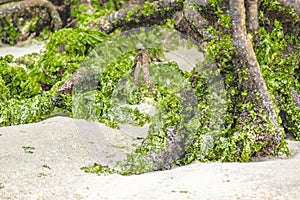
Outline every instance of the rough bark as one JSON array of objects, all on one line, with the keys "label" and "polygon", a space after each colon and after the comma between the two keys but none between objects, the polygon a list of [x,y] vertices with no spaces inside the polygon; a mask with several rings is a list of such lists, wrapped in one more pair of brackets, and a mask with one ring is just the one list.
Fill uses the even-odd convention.
[{"label": "rough bark", "polygon": [[172,17],[175,12],[182,10],[183,4],[174,0],[161,0],[155,1],[153,3],[154,6],[152,12],[142,14],[144,10],[143,5],[138,5],[117,11],[113,13],[107,15],[103,18],[100,18],[99,21],[93,23],[88,26],[91,28],[96,28],[107,33],[111,33],[116,29],[121,27],[127,29],[146,26],[150,26],[154,24],[164,24],[166,19]]},{"label": "rough bark", "polygon": [[296,11],[299,16],[300,14],[300,0],[278,0],[283,6],[287,7],[292,8]]},{"label": "rough bark", "polygon": [[14,13],[18,13],[24,10],[29,9],[33,7],[43,7],[47,8],[48,12],[52,19],[52,24],[55,30],[57,30],[61,28],[62,26],[62,22],[59,14],[55,7],[50,1],[44,0],[25,0],[27,1],[22,1],[8,5],[4,7],[0,8],[0,16],[8,16],[14,14]]},{"label": "rough bark", "polygon": [[259,101],[257,106],[261,107],[265,110],[266,114],[271,122],[277,129],[275,137],[273,139],[275,144],[279,144],[281,140],[282,136],[277,120],[277,118],[271,98],[265,82],[262,75],[252,44],[247,34],[246,25],[246,20],[245,11],[244,0],[230,0],[230,9],[232,16],[232,26],[233,32],[232,36],[233,40],[233,44],[236,48],[237,58],[240,62],[235,64],[236,69],[242,67],[248,71],[249,77],[248,75],[249,81],[247,82],[254,85],[248,86],[248,93],[252,94],[257,92],[259,95]]},{"label": "rough bark", "polygon": [[156,89],[151,79],[149,69],[149,61],[150,59],[148,50],[146,48],[142,48],[139,52],[135,59],[137,61],[135,70],[134,75],[134,81],[137,86],[139,85],[139,78],[140,70],[142,67],[144,79],[146,83],[147,84],[148,84],[153,94],[155,94],[156,90]]},{"label": "rough bark", "polygon": [[291,90],[293,100],[298,108],[299,108],[299,112],[300,110],[300,96],[299,92],[298,92],[291,88],[290,90]]},{"label": "rough bark", "polygon": [[59,87],[57,92],[56,95],[57,96],[61,95],[62,94],[72,94],[72,92],[73,88],[79,84],[84,81],[93,81],[94,75],[94,73],[90,70],[85,68],[81,68],[72,74],[72,76]]},{"label": "rough bark", "polygon": [[258,31],[259,27],[258,16],[258,0],[247,0],[247,9],[248,29],[253,32]]},{"label": "rough bark", "polygon": [[0,5],[12,2],[22,1],[20,0],[0,0]]}]

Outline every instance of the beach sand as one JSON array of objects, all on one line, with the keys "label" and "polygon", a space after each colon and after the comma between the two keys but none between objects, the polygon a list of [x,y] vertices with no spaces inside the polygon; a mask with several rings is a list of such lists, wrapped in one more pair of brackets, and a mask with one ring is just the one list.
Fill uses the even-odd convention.
[{"label": "beach sand", "polygon": [[135,143],[134,139],[139,134],[126,132],[133,129],[126,128],[122,131],[108,128],[99,123],[57,116],[38,123],[0,128],[0,199],[23,199],[131,199],[220,199],[298,199],[300,194],[300,142],[289,141],[289,146],[293,155],[289,158],[273,157],[260,162],[238,163],[201,163],[197,162],[190,165],[170,170],[130,176],[123,176],[116,174],[97,176],[99,175],[86,173],[79,168],[98,162],[105,164],[112,165],[118,160],[125,158],[126,154],[131,151],[130,146]]}]

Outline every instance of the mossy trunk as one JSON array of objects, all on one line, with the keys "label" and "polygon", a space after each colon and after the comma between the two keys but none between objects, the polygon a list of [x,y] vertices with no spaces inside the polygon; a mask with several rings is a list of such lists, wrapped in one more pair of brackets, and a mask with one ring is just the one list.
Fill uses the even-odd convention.
[{"label": "mossy trunk", "polygon": [[[264,149],[263,153],[270,154],[274,154],[276,147],[281,141],[283,134],[279,127],[277,117],[271,97],[264,79],[251,42],[246,29],[246,17],[245,4],[244,0],[230,0],[230,10],[232,17],[232,26],[233,32],[232,36],[233,44],[236,49],[236,55],[233,61],[234,67],[237,73],[238,79],[240,80],[238,86],[241,93],[245,93],[245,95],[239,95],[239,101],[242,105],[240,106],[236,105],[239,111],[238,122],[241,127],[249,126],[251,122],[251,130],[245,130],[247,133],[256,134],[255,139],[256,140],[264,141],[272,144],[272,146],[268,145],[268,149]],[[258,25],[250,17],[250,23],[251,30],[256,30]],[[267,127],[269,122],[276,129],[275,133]],[[251,115],[255,110],[256,115]],[[270,136],[268,135],[273,133],[274,135]],[[243,145],[238,148],[243,148],[244,144]],[[264,134],[263,138],[259,137]],[[265,127],[259,129],[257,127]],[[266,122],[266,125],[262,124]]]}]

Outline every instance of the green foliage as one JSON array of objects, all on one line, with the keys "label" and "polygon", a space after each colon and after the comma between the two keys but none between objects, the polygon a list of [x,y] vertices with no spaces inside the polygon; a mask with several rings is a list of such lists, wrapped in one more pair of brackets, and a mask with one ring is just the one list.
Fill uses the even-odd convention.
[{"label": "green foliage", "polygon": [[[71,10],[71,16],[75,18],[76,18],[76,27],[81,28],[86,28],[89,24],[94,23],[98,19],[114,11],[115,11],[115,6],[109,6],[105,8],[101,7],[99,3],[99,1],[94,1],[96,0],[92,1],[92,5],[94,10],[94,12],[92,13],[87,10],[91,8],[88,8],[87,4],[73,4]],[[110,1],[106,2],[109,4]]]},{"label": "green foliage", "polygon": [[122,8],[122,6],[126,5],[124,4],[128,2],[128,0],[108,0],[106,3],[106,5],[104,7],[110,10],[118,10]]},{"label": "green foliage", "polygon": [[7,101],[1,101],[0,104],[0,111],[1,109],[0,118],[0,126],[5,126],[16,125],[20,124],[31,123],[40,121],[49,117],[52,110],[52,103],[49,95],[48,94],[45,94],[41,95],[37,95],[31,98],[26,98],[19,100],[15,99],[11,99]]},{"label": "green foliage", "polygon": [[[227,29],[230,29],[231,27],[231,15],[229,14],[225,14],[224,12],[225,8],[222,4],[224,3],[223,0],[210,0],[208,1],[211,7],[214,11],[214,15],[215,13],[218,20],[218,25],[220,25]],[[201,6],[199,9],[200,13],[201,11]]]},{"label": "green foliage", "polygon": [[[277,0],[270,1],[266,0],[261,1],[263,7],[264,6],[267,10],[271,11],[270,10],[282,12],[284,13],[281,15],[285,17],[286,18],[290,18],[294,20],[294,21],[298,21],[299,19],[299,17],[295,10],[292,8],[286,8]],[[289,17],[286,16],[291,16]]]},{"label": "green foliage", "polygon": [[[51,98],[55,95],[58,88],[75,70],[81,67],[80,62],[84,61],[89,52],[98,44],[105,40],[107,36],[99,31],[78,29],[62,29],[53,35],[46,47],[46,52],[42,55],[34,55],[24,56],[18,59],[18,61],[13,61],[13,57],[10,55],[0,59],[0,82],[1,88],[0,99],[2,100],[0,106],[1,113],[0,120],[0,126],[4,126],[35,122],[49,117],[53,109]],[[67,110],[71,110],[72,106],[71,96],[65,95],[61,95]],[[40,83],[44,83],[52,86],[51,90],[43,93]],[[21,63],[22,67],[18,64]]]},{"label": "green foliage", "polygon": [[54,33],[49,42],[46,46],[46,52],[40,59],[36,65],[36,67],[32,70],[31,75],[39,78],[41,82],[44,82],[49,85],[53,85],[57,82],[68,77],[79,68],[81,67],[79,63],[84,61],[86,57],[95,46],[104,41],[107,37],[107,35],[103,33],[96,30],[88,29],[83,29],[77,28],[75,29],[62,29]]},{"label": "green foliage", "polygon": [[[117,61],[112,63],[106,67],[105,71],[101,74],[100,81],[100,90],[96,92],[97,115],[99,121],[111,125],[116,126],[116,119],[119,118],[118,115],[122,116],[129,111],[129,113],[136,112],[136,111],[128,109],[117,107],[119,108],[113,107],[113,103],[118,103],[111,100],[113,93],[120,79],[133,68],[134,64],[133,56],[137,52],[130,52],[122,57],[117,59]],[[114,113],[118,113],[114,115]]]},{"label": "green foliage", "polygon": [[292,8],[287,8],[282,5],[278,0],[268,1],[270,0],[262,0],[261,4],[260,15],[260,23],[264,24],[269,25],[270,21],[268,20],[272,20],[273,22],[273,19],[268,19],[266,20],[262,17],[264,16],[264,12],[270,12],[275,20],[280,20],[282,24],[287,24],[292,25],[297,24],[297,23],[299,20],[299,16],[296,11]]},{"label": "green foliage", "polygon": [[33,154],[32,153],[34,152],[35,148],[36,147],[26,146],[21,147],[23,148],[25,153]]},{"label": "green foliage", "polygon": [[[146,1],[143,5],[143,6],[141,9],[139,6],[135,6],[133,10],[129,11],[126,16],[125,20],[129,22],[130,21],[134,21],[138,23],[140,21],[136,18],[145,17],[147,17],[153,14],[157,11],[157,7],[154,3]],[[166,8],[165,6],[164,11],[168,12],[169,10],[167,6]]]},{"label": "green foliage", "polygon": [[[150,91],[141,74],[139,87],[135,85],[133,79],[133,70],[137,51],[122,52],[123,48],[136,45],[119,37],[120,42],[115,49],[107,49],[103,43],[103,52],[92,51],[96,46],[106,40],[108,36],[100,31],[83,28],[88,24],[112,10],[100,6],[98,1],[91,1],[97,13],[92,15],[86,12],[87,7],[78,4],[72,8],[72,16],[79,18],[77,29],[63,29],[54,33],[46,47],[46,52],[40,57],[25,57],[21,60],[26,67],[22,68],[14,62],[12,57],[8,56],[0,60],[0,111],[0,126],[35,122],[49,117],[53,109],[51,99],[55,94],[58,88],[72,73],[81,67],[89,54],[97,54],[111,61],[107,63],[99,58],[99,63],[94,63],[100,86],[89,91],[79,92],[73,96],[67,95],[60,96],[66,105],[66,110],[73,111],[77,107],[76,116],[85,118],[91,116],[90,120],[97,120],[117,128],[119,123],[128,123],[141,126],[147,123],[151,123],[148,136],[136,151],[128,155],[127,160],[118,164],[119,169],[113,169],[96,163],[92,166],[81,168],[87,172],[99,173],[119,173],[124,175],[137,174],[148,172],[153,170],[152,162],[149,158],[149,153],[158,153],[166,149],[166,129],[171,127],[176,129],[181,140],[185,142],[186,154],[183,159],[177,160],[177,164],[186,164],[195,160],[206,161],[249,161],[253,155],[267,145],[264,141],[258,141],[256,135],[275,134],[274,128],[269,121],[265,119],[265,113],[255,109],[254,104],[242,102],[250,95],[247,90],[240,91],[238,85],[247,77],[237,77],[232,62],[235,52],[230,34],[231,22],[230,15],[224,13],[222,6],[223,0],[209,0],[210,4],[215,11],[220,27],[215,31],[214,27],[209,27],[206,32],[212,37],[207,40],[206,52],[207,52],[206,62],[190,73],[184,72],[173,62],[163,62],[162,51],[154,48],[149,48],[151,57],[158,55],[158,63],[150,62],[150,74],[157,90],[155,95]],[[299,65],[299,50],[286,57],[282,56],[290,42],[300,43],[292,36],[287,36],[283,33],[281,24],[275,20],[273,31],[269,34],[264,28],[260,30],[261,43],[257,50],[257,57],[273,99],[279,102],[276,108],[277,114],[285,113],[290,126],[285,128],[299,138],[299,111],[292,100],[290,88],[300,91],[294,72]],[[146,1],[142,11],[136,8],[128,13],[126,20],[130,21],[134,15],[150,16],[156,9],[155,4]],[[147,101],[156,107],[156,114],[151,117],[130,106]],[[227,93],[222,95],[223,101],[218,98],[220,85],[214,85],[210,77],[215,77],[219,72],[222,76]],[[149,32],[149,36],[141,43],[148,44],[160,37]],[[236,114],[245,110],[249,111],[247,120],[240,120]],[[207,67],[211,63],[216,63],[218,70],[214,71],[204,71],[202,67]],[[41,81],[51,86],[50,91],[46,92],[41,91]],[[196,103],[188,101],[184,92],[195,95]],[[121,2],[112,0],[107,3],[109,8],[117,9],[117,3]],[[277,150],[286,149],[286,144],[283,140]],[[174,21],[169,20],[168,27],[173,26]],[[247,71],[240,70],[240,74],[247,75]],[[33,19],[30,29],[34,29],[35,24]],[[8,24],[5,28],[13,32]],[[277,9],[278,4],[270,5]],[[174,43],[175,48],[179,45]]]},{"label": "green foliage", "polygon": [[27,34],[25,33],[35,32],[35,30],[36,30],[39,19],[39,17],[35,17],[31,20],[26,21],[24,25],[20,30],[21,34]]},{"label": "green foliage", "polygon": [[0,39],[6,43],[11,44],[11,45],[16,44],[18,36],[19,36],[19,32],[18,28],[15,27],[11,18],[5,17],[1,23],[0,24],[0,34],[1,38]]},{"label": "green foliage", "polygon": [[2,85],[1,89],[0,100],[4,100],[12,98],[18,99],[27,98],[33,97],[41,92],[41,88],[34,78],[29,76],[28,72],[23,68],[12,62],[13,57],[8,55],[2,59],[0,59],[0,84]]},{"label": "green foliage", "polygon": [[143,10],[142,14],[145,16],[149,16],[155,12],[156,11],[157,11],[156,5],[153,3],[146,1],[143,5]]},{"label": "green foliage", "polygon": [[157,100],[157,112],[152,119],[152,123],[149,129],[147,138],[143,142],[141,146],[137,148],[136,153],[140,153],[145,154],[151,152],[158,152],[164,150],[166,147],[166,129],[169,127],[178,127],[182,119],[181,113],[182,109],[181,103],[178,96],[176,94],[172,93],[161,87],[159,87],[156,102]]},{"label": "green foliage", "polygon": [[213,9],[214,10],[217,12],[218,11],[222,13],[223,12],[219,5],[224,1],[222,0],[210,0],[208,1],[210,5]]},{"label": "green foliage", "polygon": [[92,166],[88,167],[82,167],[81,170],[83,170],[88,173],[95,173],[99,175],[106,174],[116,173],[116,170],[112,169],[107,166],[104,166],[100,164],[96,163],[95,162]]},{"label": "green foliage", "polygon": [[93,48],[101,42],[103,42],[107,37],[107,35],[97,30],[76,28],[75,29],[65,28],[67,29],[62,29],[56,32],[55,33],[51,38],[49,42],[46,46],[47,50],[46,54],[59,53],[66,53],[68,56],[73,57],[77,57],[84,56],[88,55]]},{"label": "green foliage", "polygon": [[293,36],[289,36],[284,34],[281,23],[275,20],[274,22],[273,29],[271,33],[267,33],[265,29],[261,27],[260,32],[261,44],[258,48],[256,52],[258,60],[262,70],[264,78],[266,81],[268,88],[271,93],[273,99],[276,103],[276,108],[277,114],[283,117],[282,121],[285,121],[285,124],[282,124],[286,130],[286,131],[291,133],[299,139],[300,125],[299,119],[300,117],[299,108],[295,104],[292,98],[291,90],[293,89],[299,92],[299,87],[297,78],[295,76],[295,71],[299,66],[299,51],[296,51],[288,56],[284,56],[287,46],[296,42],[296,38]]},{"label": "green foliage", "polygon": [[127,175],[140,174],[149,172],[153,171],[153,168],[152,163],[147,154],[136,153],[132,153],[127,155],[127,159],[125,161],[117,163],[117,167],[121,168],[116,172],[123,175]]}]

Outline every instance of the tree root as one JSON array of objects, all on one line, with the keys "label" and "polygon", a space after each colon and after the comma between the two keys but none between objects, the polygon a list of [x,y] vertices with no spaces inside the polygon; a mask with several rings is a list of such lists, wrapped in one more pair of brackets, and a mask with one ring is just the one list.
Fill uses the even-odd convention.
[{"label": "tree root", "polygon": [[[0,16],[3,17],[7,16],[11,16],[15,14],[19,13],[26,10],[27,11],[31,11],[29,10],[35,7],[43,7],[47,9],[51,18],[52,22],[51,22],[54,29],[57,30],[61,28],[62,26],[62,21],[58,12],[56,8],[50,1],[46,0],[24,0],[26,1],[22,1],[10,4],[1,8],[0,9]],[[5,3],[10,2],[14,2],[12,1],[6,0],[2,0],[0,3],[0,5],[3,1]]]},{"label": "tree root", "polygon": [[130,29],[138,27],[149,26],[156,24],[164,24],[168,18],[172,18],[173,14],[183,8],[183,4],[175,0],[161,0],[152,2],[147,4],[152,8],[145,8],[144,5],[138,5],[117,11],[113,13],[109,14],[95,22],[91,23],[88,28],[96,28],[107,33],[111,33],[116,29],[121,27],[125,29]]},{"label": "tree root", "polygon": [[152,92],[154,94],[156,93],[156,89],[151,79],[149,69],[149,59],[150,59],[148,50],[146,48],[142,48],[137,55],[135,60],[137,61],[134,76],[134,81],[137,86],[139,85],[139,78],[140,70],[142,67],[145,82],[149,85]]},{"label": "tree root", "polygon": [[282,5],[288,8],[293,8],[300,17],[300,0],[278,0]]}]

